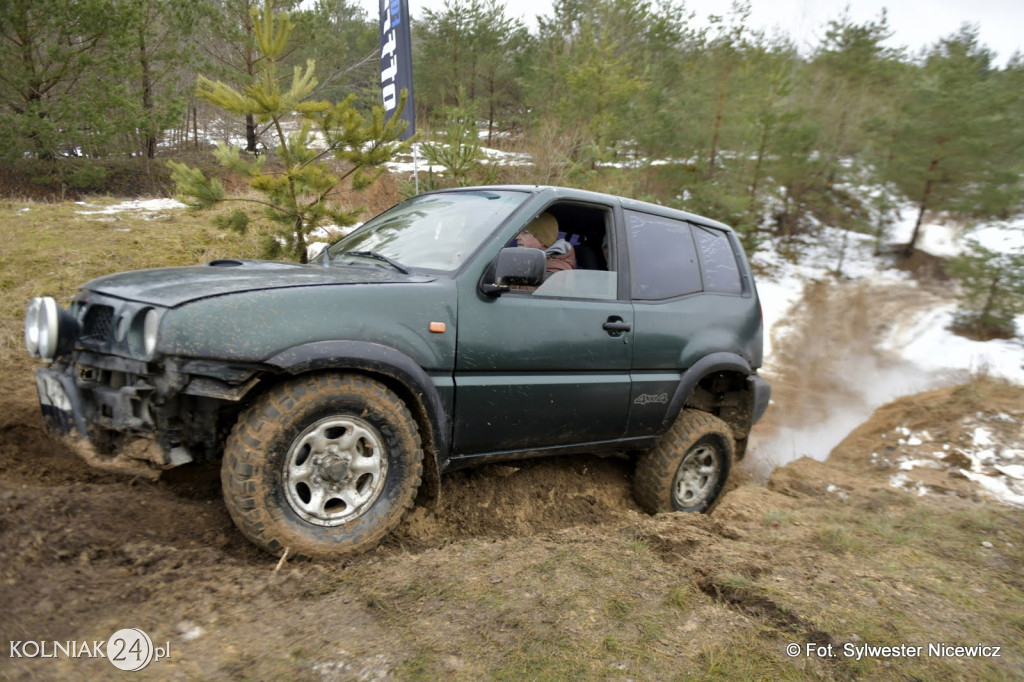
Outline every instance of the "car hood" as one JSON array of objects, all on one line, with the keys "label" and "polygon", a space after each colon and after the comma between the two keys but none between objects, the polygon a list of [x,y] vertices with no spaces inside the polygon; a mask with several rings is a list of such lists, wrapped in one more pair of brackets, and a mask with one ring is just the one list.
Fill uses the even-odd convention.
[{"label": "car hood", "polygon": [[404,275],[385,266],[317,265],[303,265],[264,261],[221,260],[200,266],[165,268],[124,272],[98,278],[87,283],[81,288],[108,296],[167,307],[175,307],[193,300],[257,290],[318,286],[360,284],[378,284],[428,281],[434,278],[418,275]]}]

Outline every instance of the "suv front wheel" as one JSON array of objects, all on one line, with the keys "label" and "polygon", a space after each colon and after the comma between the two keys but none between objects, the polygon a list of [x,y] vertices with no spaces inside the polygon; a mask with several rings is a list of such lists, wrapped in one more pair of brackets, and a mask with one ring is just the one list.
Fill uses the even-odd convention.
[{"label": "suv front wheel", "polygon": [[673,425],[653,449],[638,458],[634,475],[634,496],[639,505],[650,513],[682,511],[691,512],[707,512],[721,494],[728,477],[733,457],[734,442],[730,427],[716,416],[698,410],[686,409],[681,412]]},{"label": "suv front wheel", "polygon": [[221,474],[225,503],[236,525],[252,541],[270,552],[313,557],[335,556],[367,550],[377,545],[412,506],[421,481],[423,452],[417,426],[405,404],[393,391],[376,381],[359,375],[324,374],[310,376],[274,387],[243,412],[226,442]]}]

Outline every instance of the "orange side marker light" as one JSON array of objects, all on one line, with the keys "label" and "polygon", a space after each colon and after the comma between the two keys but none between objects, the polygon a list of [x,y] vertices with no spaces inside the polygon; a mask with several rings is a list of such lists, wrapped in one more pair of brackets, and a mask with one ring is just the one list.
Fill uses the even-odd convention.
[{"label": "orange side marker light", "polygon": [[444,333],[446,330],[446,324],[443,322],[431,322],[429,325],[429,331],[433,333]]}]

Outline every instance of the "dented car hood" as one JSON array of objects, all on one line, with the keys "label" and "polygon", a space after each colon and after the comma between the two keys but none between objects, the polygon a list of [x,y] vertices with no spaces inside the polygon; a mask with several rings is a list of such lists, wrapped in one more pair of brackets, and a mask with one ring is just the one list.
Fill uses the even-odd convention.
[{"label": "dented car hood", "polygon": [[107,296],[172,308],[191,301],[242,292],[271,289],[339,285],[425,282],[434,278],[413,274],[403,274],[385,265],[358,266],[337,264],[326,267],[322,265],[303,265],[265,261],[221,260],[206,265],[133,271],[100,277],[85,284],[82,289]]}]

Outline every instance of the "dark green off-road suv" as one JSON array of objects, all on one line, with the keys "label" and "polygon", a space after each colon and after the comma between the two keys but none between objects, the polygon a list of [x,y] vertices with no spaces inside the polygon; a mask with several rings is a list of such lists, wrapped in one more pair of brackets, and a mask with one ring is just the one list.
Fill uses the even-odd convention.
[{"label": "dark green off-road suv", "polygon": [[[233,520],[247,537],[269,552],[325,556],[370,549],[401,521],[423,481],[475,463],[575,452],[620,452],[636,457],[635,497],[647,511],[706,511],[715,502],[769,399],[769,385],[755,374],[762,361],[762,318],[748,262],[732,229],[706,218],[638,201],[564,188],[510,186],[457,189],[424,194],[397,205],[329,247],[310,265],[221,259],[201,266],[129,272],[102,277],[82,286],[66,311],[50,296],[31,301],[24,330],[28,350],[48,363],[35,373],[45,421],[95,467],[149,474],[187,463],[222,458],[223,495]],[[562,238],[574,247],[576,266],[548,276],[544,251],[516,246],[515,236],[545,211],[555,218]]]}]

